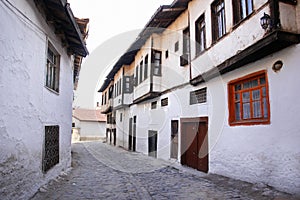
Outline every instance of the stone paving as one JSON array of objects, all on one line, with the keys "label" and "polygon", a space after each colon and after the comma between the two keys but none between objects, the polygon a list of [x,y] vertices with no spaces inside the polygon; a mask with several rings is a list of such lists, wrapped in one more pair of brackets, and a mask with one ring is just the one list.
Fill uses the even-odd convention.
[{"label": "stone paving", "polygon": [[120,148],[110,146],[101,142],[73,143],[72,150],[73,161],[72,163],[73,169],[69,174],[65,174],[52,181],[47,185],[41,188],[39,192],[31,200],[57,199],[61,200],[78,199],[190,199],[241,199],[245,200],[256,199],[262,200],[267,199],[281,200],[298,199],[286,193],[279,192],[269,187],[262,184],[252,184],[212,174],[205,174],[189,168],[180,165],[174,162],[165,161],[149,157],[140,153],[134,153],[126,151]]}]

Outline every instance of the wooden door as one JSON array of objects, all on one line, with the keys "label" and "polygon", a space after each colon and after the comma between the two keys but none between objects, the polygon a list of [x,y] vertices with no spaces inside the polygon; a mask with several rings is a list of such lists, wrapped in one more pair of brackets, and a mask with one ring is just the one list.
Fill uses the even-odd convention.
[{"label": "wooden door", "polygon": [[200,117],[202,118],[197,118],[181,119],[181,153],[182,151],[181,162],[182,164],[204,172],[208,172],[208,144],[207,129],[208,117]]}]

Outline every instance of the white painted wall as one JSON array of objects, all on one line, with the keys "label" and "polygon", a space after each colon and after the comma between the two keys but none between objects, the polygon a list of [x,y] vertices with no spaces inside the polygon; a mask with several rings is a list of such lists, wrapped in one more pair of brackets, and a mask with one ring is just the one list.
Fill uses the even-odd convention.
[{"label": "white painted wall", "polygon": [[79,128],[80,137],[91,138],[95,137],[104,138],[106,137],[106,122],[87,121],[80,121],[77,119],[73,118],[73,119],[75,123],[75,128]]},{"label": "white painted wall", "polygon": [[[69,168],[71,163],[71,133],[72,111],[72,59],[61,46],[61,40],[54,35],[54,30],[49,27],[34,5],[33,1],[12,1],[30,20],[26,19],[15,9],[8,5],[7,1],[1,1],[0,6],[0,25],[3,29],[0,33],[0,61],[1,65],[0,70],[0,108],[1,112],[0,119],[0,170],[2,174],[0,181],[0,189],[1,199],[27,199],[36,192],[39,187]],[[45,174],[42,173],[42,155],[44,139],[44,125],[60,125],[60,159],[59,163]],[[61,56],[60,61],[60,91],[59,95],[49,91],[44,87],[47,44],[48,38]]]}]

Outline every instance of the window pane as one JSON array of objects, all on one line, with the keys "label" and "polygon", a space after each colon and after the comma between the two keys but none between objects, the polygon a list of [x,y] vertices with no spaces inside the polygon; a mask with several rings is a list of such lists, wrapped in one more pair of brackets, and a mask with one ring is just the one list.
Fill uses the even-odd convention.
[{"label": "window pane", "polygon": [[264,98],[266,95],[266,88],[264,87],[262,87],[262,94]]},{"label": "window pane", "polygon": [[243,102],[249,102],[250,100],[250,92],[243,92],[242,98]]},{"label": "window pane", "polygon": [[244,19],[247,15],[247,9],[246,4],[246,0],[241,0],[241,18]]},{"label": "window pane", "polygon": [[240,99],[240,95],[241,94],[237,93],[235,95],[235,100],[239,101]]},{"label": "window pane", "polygon": [[244,103],[243,106],[243,119],[250,119],[251,118],[250,113],[250,103]]},{"label": "window pane", "polygon": [[235,84],[235,91],[241,90],[241,84],[237,84],[236,86]]},{"label": "window pane", "polygon": [[252,0],[247,0],[248,8],[248,15],[252,13],[253,9]]},{"label": "window pane", "polygon": [[261,118],[262,115],[261,110],[260,101],[257,101],[253,102],[253,117],[256,118]]},{"label": "window pane", "polygon": [[155,53],[155,59],[160,59],[160,53]]},{"label": "window pane", "polygon": [[237,120],[241,120],[240,111],[240,103],[236,103],[235,106],[235,119]]},{"label": "window pane", "polygon": [[252,92],[252,96],[253,100],[259,100],[260,98],[260,90],[255,90],[253,91]]},{"label": "window pane", "polygon": [[268,111],[267,102],[266,98],[263,98],[263,104],[264,114],[264,118],[268,118]]},{"label": "window pane", "polygon": [[261,79],[260,77],[260,84],[265,84],[266,83],[265,78],[266,77],[262,77]]}]

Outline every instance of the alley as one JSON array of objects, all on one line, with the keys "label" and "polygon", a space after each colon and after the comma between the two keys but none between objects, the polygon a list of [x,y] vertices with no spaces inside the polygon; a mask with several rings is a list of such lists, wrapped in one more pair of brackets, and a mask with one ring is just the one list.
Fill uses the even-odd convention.
[{"label": "alley", "polygon": [[31,200],[50,199],[58,199],[62,200],[73,199],[244,199],[293,199],[290,195],[279,192],[262,184],[251,184],[211,174],[207,175],[191,169],[183,167],[176,163],[169,162],[156,159],[137,153],[131,153],[119,148],[110,146],[101,142],[87,142],[83,143],[76,143],[72,145],[73,170],[67,174],[61,176],[42,188]]}]

